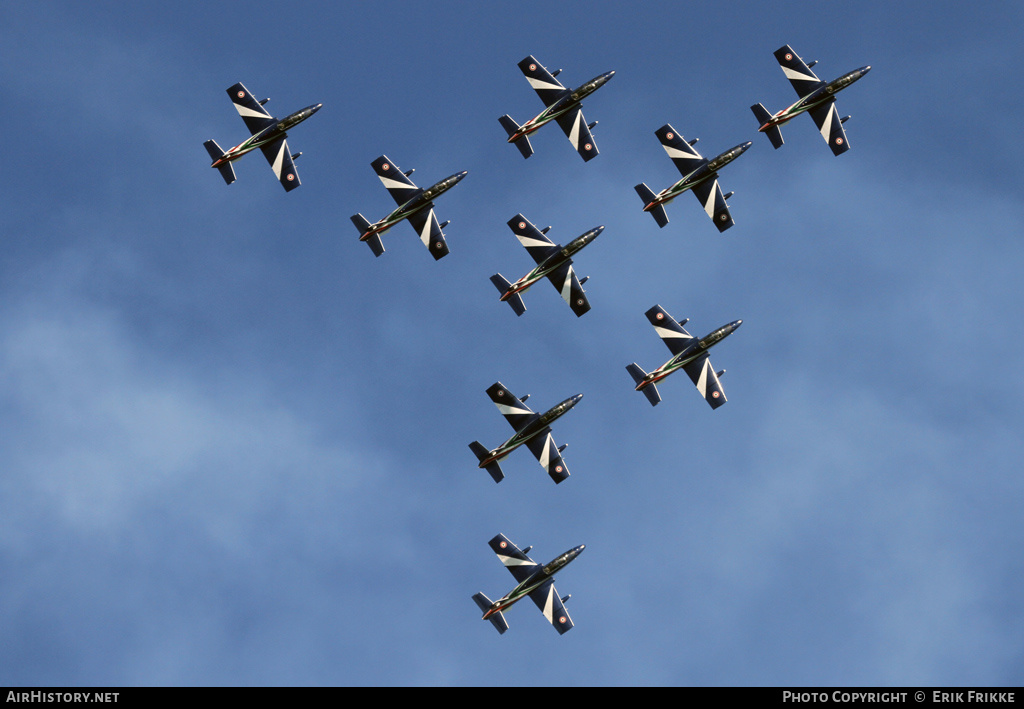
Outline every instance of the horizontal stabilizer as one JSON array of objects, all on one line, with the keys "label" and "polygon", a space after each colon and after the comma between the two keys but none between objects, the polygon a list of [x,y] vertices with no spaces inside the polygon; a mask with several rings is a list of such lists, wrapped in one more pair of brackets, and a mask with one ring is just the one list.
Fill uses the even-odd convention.
[{"label": "horizontal stabilizer", "polygon": [[[508,134],[509,138],[513,136],[519,131],[520,126],[507,114],[500,117],[499,121]],[[519,149],[524,158],[529,158],[533,153],[533,149],[528,137],[523,136],[512,143]]]},{"label": "horizontal stabilizer", "polygon": [[[207,150],[212,160],[215,162],[223,157],[224,153],[220,147],[213,139],[204,142],[204,146]],[[217,167],[218,170],[227,184],[231,184],[237,179],[231,163],[227,162]]]},{"label": "horizontal stabilizer", "polygon": [[[751,109],[758,121],[760,126],[763,126],[771,120],[772,116],[761,103],[751,106]],[[775,149],[781,147],[784,143],[780,128],[776,125],[764,130]]]},{"label": "horizontal stabilizer", "polygon": [[[646,379],[647,373],[635,363],[626,366],[627,370],[633,379],[635,384],[639,386]],[[649,383],[641,390],[653,406],[657,405],[662,400],[655,384]]]},{"label": "horizontal stabilizer", "polygon": [[[503,634],[509,627],[504,617],[503,613],[499,611],[488,618],[492,625],[498,630],[499,634]],[[473,599],[481,610],[485,613],[489,610],[492,604],[489,598],[482,593],[478,593],[473,596]]]},{"label": "horizontal stabilizer", "polygon": [[645,210],[650,212],[660,227],[666,226],[669,221],[667,214],[663,205],[658,205],[648,209],[647,206],[651,204],[657,197],[650,188],[644,183],[635,186],[635,190],[644,202]]},{"label": "horizontal stabilizer", "polygon": [[[478,441],[474,441],[468,445],[472,451],[477,457],[480,462],[484,461],[491,453],[481,444]],[[504,476],[499,464],[495,461],[484,467],[497,484],[503,480]]]},{"label": "horizontal stabilizer", "polygon": [[[522,316],[526,309],[519,292],[508,297],[506,300],[518,316]],[[495,274],[490,279],[503,297],[511,287],[511,284],[500,274]]]},{"label": "horizontal stabilizer", "polygon": [[[373,252],[375,256],[379,257],[385,251],[380,237],[380,233],[376,233],[364,239]],[[359,231],[361,237],[369,231],[372,225],[369,222],[362,214],[356,214],[350,218],[352,222]]]}]

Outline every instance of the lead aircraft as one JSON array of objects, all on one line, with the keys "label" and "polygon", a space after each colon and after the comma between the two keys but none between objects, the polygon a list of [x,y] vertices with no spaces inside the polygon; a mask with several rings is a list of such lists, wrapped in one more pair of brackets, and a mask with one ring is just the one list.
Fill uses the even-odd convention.
[{"label": "lead aircraft", "polygon": [[520,295],[543,277],[547,277],[578,317],[589,311],[591,307],[582,286],[589,278],[578,279],[572,267],[572,256],[596,238],[603,230],[605,226],[599,226],[576,238],[563,248],[553,243],[546,235],[551,226],[539,230],[521,214],[517,214],[507,224],[538,266],[512,284],[499,273],[492,276],[490,280],[502,295],[499,300],[508,302],[517,315],[522,315],[526,309]]},{"label": "lead aircraft", "polygon": [[597,122],[587,124],[583,116],[581,104],[582,100],[609,81],[616,72],[609,71],[594,78],[575,89],[570,90],[561,85],[555,78],[561,70],[550,72],[531,55],[517,64],[546,107],[544,111],[520,126],[507,114],[500,117],[499,121],[508,134],[508,142],[514,144],[525,158],[529,158],[534,152],[527,136],[553,120],[556,121],[585,162],[597,156],[598,150],[591,133]]},{"label": "lead aircraft", "polygon": [[580,545],[563,553],[547,564],[541,566],[527,556],[532,547],[521,550],[503,534],[498,534],[488,544],[519,584],[503,597],[493,602],[483,593],[476,593],[472,598],[484,613],[482,619],[490,621],[500,634],[504,633],[509,627],[502,613],[524,597],[529,596],[560,635],[566,633],[574,626],[564,606],[571,596],[560,597],[554,586],[554,575],[577,557],[584,549],[586,545]]},{"label": "lead aircraft", "polygon": [[286,142],[287,130],[310,117],[321,108],[322,104],[311,105],[280,120],[273,117],[263,108],[270,98],[258,101],[240,82],[226,90],[233,104],[250,131],[251,137],[242,143],[231,148],[225,153],[213,139],[206,141],[204,145],[213,161],[211,167],[217,168],[227,184],[233,183],[236,178],[231,162],[259,147],[285,190],[290,191],[301,185],[294,163],[301,153],[292,155]]},{"label": "lead aircraft", "polygon": [[384,154],[370,163],[375,172],[392,197],[399,206],[387,216],[372,224],[359,212],[350,219],[360,232],[360,241],[366,242],[377,258],[385,251],[380,236],[401,220],[408,220],[432,255],[437,260],[447,255],[449,251],[442,230],[451,220],[439,223],[434,213],[433,200],[450,189],[467,175],[467,171],[453,174],[424,190],[416,186],[409,177],[415,170],[402,171]]},{"label": "lead aircraft", "polygon": [[664,206],[686,191],[691,190],[721,233],[734,225],[726,200],[735,193],[723,194],[719,185],[717,171],[737,158],[750,147],[751,142],[740,144],[710,160],[703,158],[694,147],[699,139],[686,141],[669,123],[654,132],[683,178],[656,195],[644,182],[634,188],[645,204],[643,211],[650,212],[660,228],[664,227],[669,220]]},{"label": "lead aircraft", "polygon": [[829,83],[820,80],[811,69],[818,61],[806,65],[788,44],[773,53],[797,94],[800,100],[773,115],[760,102],[750,107],[760,124],[759,132],[766,134],[775,149],[781,147],[784,141],[779,127],[801,113],[809,112],[820,133],[836,157],[847,151],[849,147],[843,126],[850,116],[840,118],[835,107],[835,94],[861,78],[872,68],[868,65],[850,72]]},{"label": "lead aircraft", "polygon": [[684,369],[702,395],[714,410],[727,401],[719,380],[726,370],[715,372],[709,360],[708,350],[733,332],[742,324],[742,320],[737,320],[721,327],[704,337],[698,339],[689,334],[683,327],[688,321],[678,322],[660,306],[656,305],[644,313],[673,355],[671,359],[655,370],[648,374],[635,363],[626,366],[636,385],[635,391],[642,391],[653,406],[662,400],[655,384],[680,368]]},{"label": "lead aircraft", "polygon": [[568,445],[556,446],[551,434],[550,424],[566,413],[581,400],[584,394],[578,394],[563,401],[543,414],[534,413],[524,402],[530,397],[517,398],[499,381],[486,390],[489,397],[517,433],[492,451],[475,440],[468,445],[480,462],[478,467],[486,469],[497,484],[505,478],[498,462],[525,443],[557,485],[571,475],[560,454]]}]

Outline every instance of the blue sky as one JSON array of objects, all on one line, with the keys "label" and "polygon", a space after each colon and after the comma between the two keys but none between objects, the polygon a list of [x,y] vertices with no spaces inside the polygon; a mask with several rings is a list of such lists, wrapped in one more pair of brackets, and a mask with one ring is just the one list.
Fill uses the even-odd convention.
[{"label": "blue sky", "polygon": [[[0,685],[432,684],[1019,685],[1024,681],[1024,531],[1021,242],[1020,35],[1024,13],[1017,3],[775,4],[551,3],[521,15],[498,3],[307,3],[179,3],[20,4],[0,10],[6,150],[0,218]],[[805,116],[784,127],[786,146],[774,152],[747,107],[759,101],[775,111],[795,100],[771,53],[787,42],[827,80],[868,63],[874,71],[839,97],[852,150],[835,159]],[[754,147],[721,173],[737,225],[720,236],[692,197],[669,205],[670,225],[658,230],[631,187],[642,180],[659,190],[678,178],[653,132],[667,121],[708,156],[750,139]],[[485,543],[500,531],[544,561],[581,542],[588,548],[557,580],[577,627],[560,638],[529,603],[512,609],[504,637],[479,620],[472,593],[500,596],[514,584]],[[713,352],[730,404],[712,412],[682,374],[665,381],[658,408],[633,391],[625,364],[654,368],[669,357],[642,313],[658,302],[699,335],[740,317],[745,325]],[[497,379],[541,409],[581,391],[586,398],[554,428],[573,476],[556,488],[525,449],[509,457],[500,486],[479,470],[467,443],[499,444],[510,432],[483,391]],[[498,300],[489,275],[521,276],[533,264],[504,223],[520,211],[562,243],[601,223],[606,231],[575,259],[594,310],[577,320],[550,286],[532,288],[521,319]],[[247,135],[223,90],[241,80],[278,116],[321,101],[324,109],[290,134],[304,185],[286,195],[258,153],[240,160],[230,188],[208,166],[203,140],[234,146]],[[384,152],[422,186],[462,169],[470,175],[437,203],[452,254],[435,263],[406,224],[384,235],[386,254],[375,260],[348,220],[356,211],[377,220],[393,207],[368,163]],[[530,53],[572,86],[612,69],[617,76],[584,104],[601,156],[584,164],[556,127],[537,132],[529,161],[505,142],[498,115],[525,120],[543,108],[515,65]]]}]

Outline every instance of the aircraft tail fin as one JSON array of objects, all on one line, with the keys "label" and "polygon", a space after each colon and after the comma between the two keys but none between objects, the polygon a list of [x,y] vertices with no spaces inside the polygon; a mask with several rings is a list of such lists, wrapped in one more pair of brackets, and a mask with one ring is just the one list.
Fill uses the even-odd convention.
[{"label": "aircraft tail fin", "polygon": [[[213,161],[217,161],[223,157],[225,153],[215,141],[211,139],[205,142],[204,145]],[[217,168],[227,184],[231,184],[237,179],[231,163],[227,162],[217,167]]]},{"label": "aircraft tail fin", "polygon": [[[481,463],[491,454],[484,446],[477,441],[474,441],[468,445]],[[496,483],[500,483],[503,479],[504,475],[497,461],[484,466]]]},{"label": "aircraft tail fin", "polygon": [[[499,611],[487,618],[497,630],[502,635],[509,627],[502,612]],[[482,593],[478,593],[473,596],[473,599],[481,610],[485,613],[490,610],[492,603],[488,597]]]},{"label": "aircraft tail fin", "polygon": [[653,191],[644,183],[635,186],[635,190],[644,202],[645,206],[645,211],[649,211],[659,226],[664,227],[669,221],[664,205],[658,205],[648,208],[648,206],[657,198]]},{"label": "aircraft tail fin", "polygon": [[[519,130],[520,126],[507,114],[500,117],[499,121],[511,139]],[[519,149],[524,158],[529,158],[533,153],[533,149],[528,137],[523,136],[512,143]]]},{"label": "aircraft tail fin", "polygon": [[[373,252],[375,256],[379,257],[385,251],[380,237],[380,233],[375,233],[364,239]],[[357,213],[350,218],[353,223],[359,231],[361,237],[369,231],[372,225],[369,222],[361,213]]]},{"label": "aircraft tail fin", "polygon": [[[762,127],[771,120],[772,116],[770,113],[762,104],[759,103],[750,107],[752,111]],[[781,147],[784,143],[780,128],[776,125],[764,130],[775,149]]]},{"label": "aircraft tail fin", "polygon": [[[517,316],[521,316],[526,310],[525,306],[519,292],[508,297],[506,301],[512,308]],[[500,274],[495,274],[489,279],[503,296],[511,287],[511,283]]]},{"label": "aircraft tail fin", "polygon": [[[655,384],[650,383],[641,389],[653,407],[662,400]],[[627,370],[632,377],[634,381],[638,386],[645,380],[647,373],[635,363],[626,366]]]}]

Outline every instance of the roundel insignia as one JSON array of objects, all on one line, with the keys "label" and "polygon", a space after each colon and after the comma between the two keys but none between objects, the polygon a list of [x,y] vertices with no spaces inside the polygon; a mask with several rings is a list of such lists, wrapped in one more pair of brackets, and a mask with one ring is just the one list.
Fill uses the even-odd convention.
[{"label": "roundel insignia", "polygon": [[557,466],[556,465],[555,471],[559,473],[560,473],[564,470],[563,469],[561,465]]},{"label": "roundel insignia", "polygon": [[788,61],[792,60],[793,56],[792,54],[788,53],[785,55],[785,59]]},{"label": "roundel insignia", "polygon": [[713,398],[719,398],[720,395],[718,391],[714,391],[712,394]]},{"label": "roundel insignia", "polygon": [[659,313],[656,314],[656,318],[659,320],[663,319],[663,314],[659,312]]},{"label": "roundel insignia", "polygon": [[728,217],[729,216],[725,213],[722,213],[719,217],[720,220],[725,221]]},{"label": "roundel insignia", "polygon": [[842,137],[837,137],[835,141],[835,142],[837,145],[841,145],[843,144],[843,140]]},{"label": "roundel insignia", "polygon": [[295,177],[294,174],[289,173],[286,177],[287,180],[290,181],[294,181]]},{"label": "roundel insignia", "polygon": [[439,249],[442,247],[442,243],[440,242],[435,242],[435,248]]},{"label": "roundel insignia", "polygon": [[559,623],[561,624],[565,624],[567,620],[565,616],[561,616],[560,618],[559,616]]},{"label": "roundel insignia", "polygon": [[535,71],[537,67],[536,64],[530,64],[529,66],[529,70],[531,71]]},{"label": "roundel insignia", "polygon": [[590,143],[586,143],[584,147],[586,151],[587,150],[588,151],[592,149],[592,145]]},{"label": "roundel insignia", "polygon": [[668,132],[666,135],[666,138],[670,140],[674,138],[674,134],[672,132]]},{"label": "roundel insignia", "polygon": [[577,305],[583,305],[584,302],[583,299],[577,299]]},{"label": "roundel insignia", "polygon": [[525,222],[519,222],[518,227],[520,229],[525,229],[526,225],[525,226]]},{"label": "roundel insignia", "polygon": [[503,549],[507,547],[507,543],[505,541],[501,541],[499,544],[500,548],[502,548]]},{"label": "roundel insignia", "polygon": [[497,395],[497,396],[501,397],[504,396],[504,391],[502,390],[498,390]]},{"label": "roundel insignia", "polygon": [[382,170],[384,170],[386,171],[390,169],[390,165],[386,163],[382,165]]},{"label": "roundel insignia", "polygon": [[245,92],[240,90],[240,91],[237,92],[237,97],[240,98],[244,98],[245,94]]}]

